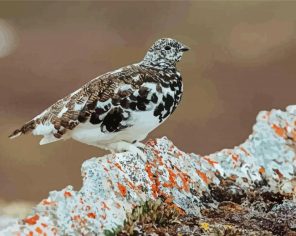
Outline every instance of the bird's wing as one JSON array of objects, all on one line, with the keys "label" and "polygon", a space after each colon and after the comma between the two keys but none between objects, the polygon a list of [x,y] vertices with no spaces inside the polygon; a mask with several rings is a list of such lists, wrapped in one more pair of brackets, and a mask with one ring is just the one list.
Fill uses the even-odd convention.
[{"label": "bird's wing", "polygon": [[136,64],[135,65],[124,67],[116,71],[107,73],[92,80],[76,91],[62,99],[58,101],[32,120],[20,128],[14,131],[10,137],[13,138],[25,133],[31,132],[36,135],[42,135],[47,136],[47,140],[40,143],[41,144],[59,140],[61,137],[66,138],[67,130],[72,130],[81,123],[88,121],[95,124],[100,118],[99,116],[109,110],[119,102],[122,107],[129,106],[137,106],[136,109],[140,110],[144,108],[139,104],[131,103],[127,101],[126,97],[134,96],[135,93],[145,95],[147,88],[143,90],[142,85],[145,83],[153,83],[157,86],[159,86],[160,80],[159,76],[155,76],[158,72],[152,69],[144,68]]},{"label": "bird's wing", "polygon": [[[75,117],[75,114],[79,113],[79,109],[81,109],[86,102],[88,98],[82,87],[69,95],[59,100],[34,118],[30,121],[26,123],[20,128],[15,130],[9,137],[12,138],[18,137],[19,135],[29,133],[31,132],[36,135],[52,136],[53,135],[57,137],[63,135],[66,131],[66,129],[73,129],[76,125],[74,117]],[[61,133],[57,132],[60,130]]]}]

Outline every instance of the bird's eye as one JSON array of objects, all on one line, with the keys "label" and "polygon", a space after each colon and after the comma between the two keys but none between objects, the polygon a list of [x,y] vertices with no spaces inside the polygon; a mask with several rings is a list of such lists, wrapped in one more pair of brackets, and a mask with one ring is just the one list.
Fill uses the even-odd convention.
[{"label": "bird's eye", "polygon": [[170,50],[172,48],[169,46],[165,46],[165,50]]}]

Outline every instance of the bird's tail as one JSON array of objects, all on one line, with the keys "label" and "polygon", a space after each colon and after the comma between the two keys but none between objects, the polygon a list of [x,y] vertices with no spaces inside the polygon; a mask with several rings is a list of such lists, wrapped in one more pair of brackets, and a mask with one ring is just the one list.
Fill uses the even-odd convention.
[{"label": "bird's tail", "polygon": [[34,128],[35,130],[36,125],[36,121],[34,120],[32,120],[30,121],[25,124],[19,129],[17,129],[10,134],[9,137],[11,139],[15,138],[23,134],[25,134],[33,130]]}]

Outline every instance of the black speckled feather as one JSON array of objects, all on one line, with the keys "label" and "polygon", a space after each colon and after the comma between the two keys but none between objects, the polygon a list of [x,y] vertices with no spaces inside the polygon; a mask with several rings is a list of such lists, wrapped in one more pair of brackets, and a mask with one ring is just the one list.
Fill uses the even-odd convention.
[{"label": "black speckled feather", "polygon": [[[110,142],[123,140],[129,142],[134,142],[134,140],[142,140],[150,132],[166,119],[169,115],[173,113],[181,99],[182,93],[182,79],[180,74],[176,69],[176,64],[185,50],[185,46],[173,39],[162,39],[157,41],[147,53],[143,61],[100,76],[92,80],[73,93],[58,101],[32,120],[13,132],[11,137],[15,137],[23,133],[31,132],[36,135],[44,135],[41,145],[47,143],[61,139],[73,138],[77,140],[88,144],[95,145],[103,143],[107,140],[111,140]],[[96,138],[96,131],[98,135]]]}]

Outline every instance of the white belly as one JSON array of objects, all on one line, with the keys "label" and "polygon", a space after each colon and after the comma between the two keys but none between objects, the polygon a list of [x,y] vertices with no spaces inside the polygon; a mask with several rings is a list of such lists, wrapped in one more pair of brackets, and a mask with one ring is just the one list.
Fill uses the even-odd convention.
[{"label": "white belly", "polygon": [[135,141],[141,141],[146,138],[147,135],[153,130],[160,125],[158,118],[153,115],[153,111],[137,111],[133,112],[131,122],[130,120],[131,126],[117,132],[102,132],[100,124],[94,125],[88,122],[84,124],[81,124],[72,131],[71,136],[74,140],[91,145],[103,147],[104,146],[113,143],[124,141],[131,143]]}]

